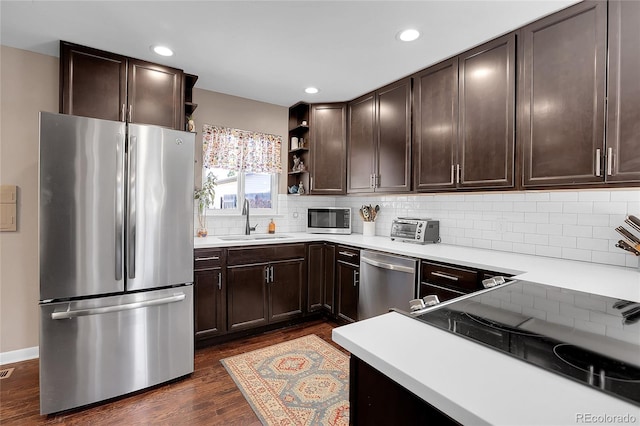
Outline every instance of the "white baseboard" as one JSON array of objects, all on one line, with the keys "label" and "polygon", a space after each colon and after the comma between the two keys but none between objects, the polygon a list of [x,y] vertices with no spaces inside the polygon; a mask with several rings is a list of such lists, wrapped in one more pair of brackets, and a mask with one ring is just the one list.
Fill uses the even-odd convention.
[{"label": "white baseboard", "polygon": [[8,364],[18,362],[34,359],[39,357],[39,347],[32,347],[23,349],[11,351],[0,353],[0,365]]}]

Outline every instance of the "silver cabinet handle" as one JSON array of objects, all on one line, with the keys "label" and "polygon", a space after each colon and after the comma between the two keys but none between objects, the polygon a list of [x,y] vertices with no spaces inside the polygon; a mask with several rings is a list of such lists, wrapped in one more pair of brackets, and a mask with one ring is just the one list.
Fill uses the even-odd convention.
[{"label": "silver cabinet handle", "polygon": [[218,260],[220,259],[219,256],[213,256],[209,257],[196,257],[195,260],[198,261],[214,260]]},{"label": "silver cabinet handle", "polygon": [[129,136],[129,161],[128,166],[129,174],[128,209],[128,243],[129,243],[127,256],[128,274],[131,279],[135,278],[136,235],[136,184],[137,180],[136,175],[137,161],[136,136]]},{"label": "silver cabinet handle", "polygon": [[269,266],[265,266],[264,270],[265,272],[265,282],[268,283],[269,283]]},{"label": "silver cabinet handle", "polygon": [[274,281],[274,267],[272,266],[270,266],[270,282],[273,283]]},{"label": "silver cabinet handle", "polygon": [[356,287],[358,283],[358,281],[359,271],[358,271],[354,269],[353,274],[353,282],[354,287]]},{"label": "silver cabinet handle", "polygon": [[611,147],[608,148],[607,163],[607,175],[611,176],[613,173],[612,174],[613,164],[613,148]]},{"label": "silver cabinet handle", "polygon": [[71,311],[54,312],[50,315],[53,320],[68,319],[84,316],[88,316],[109,313],[129,310],[177,302],[184,300],[186,296],[183,292],[172,296],[156,299],[125,304],[109,306],[97,308],[83,309]]},{"label": "silver cabinet handle", "polygon": [[309,188],[311,192],[313,189],[313,176],[311,176],[310,179],[310,188]]},{"label": "silver cabinet handle", "polygon": [[600,161],[601,151],[600,149],[596,149],[595,160],[595,176],[601,176],[601,168]]},{"label": "silver cabinet handle", "polygon": [[132,109],[133,109],[132,105],[129,105],[128,117],[128,121],[131,122],[132,122]]},{"label": "silver cabinet handle", "polygon": [[381,268],[400,272],[409,273],[413,274],[416,271],[412,268],[406,266],[377,261],[366,257],[362,256],[361,261],[370,265]]},{"label": "silver cabinet handle", "polygon": [[374,188],[374,176],[372,173],[370,176],[370,188]]},{"label": "silver cabinet handle", "polygon": [[356,257],[357,255],[357,254],[344,251],[340,251],[339,254],[342,255],[350,257]]},{"label": "silver cabinet handle", "polygon": [[222,278],[221,280],[222,274],[220,271],[218,274],[218,289],[221,290]]},{"label": "silver cabinet handle", "polygon": [[459,279],[458,277],[441,272],[431,272],[431,275],[443,278],[454,281],[458,281]]},{"label": "silver cabinet handle", "polygon": [[457,183],[455,181],[455,166],[453,163],[451,166],[451,184]]},{"label": "silver cabinet handle", "polygon": [[126,120],[126,116],[125,118],[126,112],[126,105],[124,104],[122,104],[121,113],[121,121],[125,122]]},{"label": "silver cabinet handle", "polygon": [[117,281],[122,280],[123,272],[123,254],[124,220],[124,208],[123,204],[124,190],[124,135],[118,133],[116,143],[116,197],[115,214],[116,218],[115,241],[115,278]]},{"label": "silver cabinet handle", "polygon": [[459,184],[461,181],[461,169],[460,164],[458,164],[456,165],[457,169],[457,174],[456,172],[457,178],[457,183]]}]

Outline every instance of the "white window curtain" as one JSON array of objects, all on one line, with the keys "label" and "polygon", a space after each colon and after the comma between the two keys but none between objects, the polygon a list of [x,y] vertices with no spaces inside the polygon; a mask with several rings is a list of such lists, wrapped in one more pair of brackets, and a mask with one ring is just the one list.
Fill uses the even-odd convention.
[{"label": "white window curtain", "polygon": [[282,137],[277,135],[242,130],[204,124],[203,129],[203,163],[206,168],[217,168],[255,173],[282,173],[281,151]]}]

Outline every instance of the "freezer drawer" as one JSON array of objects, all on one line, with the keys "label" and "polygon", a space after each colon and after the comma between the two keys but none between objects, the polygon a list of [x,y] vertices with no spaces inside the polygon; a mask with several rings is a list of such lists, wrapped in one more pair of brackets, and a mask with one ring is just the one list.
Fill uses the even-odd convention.
[{"label": "freezer drawer", "polygon": [[193,372],[194,353],[193,330],[193,286],[187,285],[168,289],[79,301],[41,304],[40,363],[40,414],[47,414],[86,405],[155,385]]}]

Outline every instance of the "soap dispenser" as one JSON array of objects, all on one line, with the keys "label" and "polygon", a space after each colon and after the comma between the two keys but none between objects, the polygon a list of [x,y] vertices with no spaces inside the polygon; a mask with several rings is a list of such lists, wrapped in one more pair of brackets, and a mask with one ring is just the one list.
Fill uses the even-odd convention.
[{"label": "soap dispenser", "polygon": [[270,222],[268,225],[268,233],[271,234],[275,234],[275,230],[276,226],[272,218]]}]

